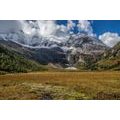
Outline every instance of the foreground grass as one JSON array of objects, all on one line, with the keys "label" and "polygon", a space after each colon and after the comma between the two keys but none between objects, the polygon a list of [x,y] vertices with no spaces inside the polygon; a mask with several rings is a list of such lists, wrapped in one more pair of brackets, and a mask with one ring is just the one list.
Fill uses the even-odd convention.
[{"label": "foreground grass", "polygon": [[14,74],[0,75],[0,99],[27,99],[39,99],[37,100],[43,99],[47,99],[45,100],[52,99],[56,100],[61,99],[70,99],[74,100],[74,99],[78,100],[95,99],[120,99],[120,72],[36,72],[34,73],[20,73]]}]

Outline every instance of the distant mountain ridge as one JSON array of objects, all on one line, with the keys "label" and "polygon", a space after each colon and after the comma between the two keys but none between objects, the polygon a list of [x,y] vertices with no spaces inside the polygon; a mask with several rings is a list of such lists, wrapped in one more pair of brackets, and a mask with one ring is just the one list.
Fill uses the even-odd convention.
[{"label": "distant mountain ridge", "polygon": [[82,68],[87,69],[89,68],[84,67],[89,65],[87,64],[91,65],[89,64],[96,62],[99,58],[100,55],[107,49],[109,48],[105,45],[99,40],[93,37],[91,37],[87,35],[83,35],[79,36],[76,36],[78,37],[74,36],[72,37],[67,41],[67,45],[65,46],[69,46],[71,49],[67,51],[69,51],[68,56],[69,61],[71,64],[71,65],[80,68],[78,67],[82,66]]},{"label": "distant mountain ridge", "polygon": [[[59,65],[63,67],[64,68],[71,67],[75,67],[78,69],[86,69],[86,70],[90,69],[90,70],[94,69],[94,65],[101,57],[101,56],[104,52],[105,51],[109,49],[108,47],[99,40],[96,38],[83,34],[70,35],[69,37],[70,38],[66,37],[62,40],[57,40],[59,39],[52,36],[49,38],[39,38],[36,36],[33,37],[33,39],[26,38],[22,33],[20,30],[21,33],[12,33],[8,35],[0,35],[0,44],[9,50],[13,50],[11,51],[18,55],[19,55],[28,60],[34,61],[40,64],[45,65],[51,64],[59,66]],[[31,41],[31,45],[27,43]]]}]

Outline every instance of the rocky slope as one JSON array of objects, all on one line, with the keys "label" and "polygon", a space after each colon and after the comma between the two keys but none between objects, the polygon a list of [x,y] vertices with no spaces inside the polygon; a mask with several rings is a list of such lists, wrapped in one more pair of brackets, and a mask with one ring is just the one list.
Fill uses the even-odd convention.
[{"label": "rocky slope", "polygon": [[120,42],[112,48],[107,51],[105,51],[100,61],[97,62],[96,66],[98,66],[98,69],[103,70],[120,70]]},{"label": "rocky slope", "polygon": [[17,52],[16,52],[9,47],[8,49],[5,45],[0,44],[0,75],[1,73],[10,72],[25,72],[36,71],[40,70],[39,71],[43,70],[41,71],[45,70],[45,68],[36,62],[31,60],[27,59],[21,55],[17,54]]},{"label": "rocky slope", "polygon": [[0,44],[9,49],[10,49],[16,53],[23,56],[27,59],[33,60],[36,61],[41,64],[45,65],[51,63],[58,63],[64,66],[66,65],[64,64],[68,64],[68,62],[66,58],[66,56],[63,50],[58,47],[47,48],[43,47],[45,48],[34,48],[23,46],[20,44],[14,43],[16,42],[8,41],[0,40]]},{"label": "rocky slope", "polygon": [[93,37],[89,36],[85,34],[81,34],[71,35],[68,37],[65,36],[64,39],[59,38],[54,36],[50,36],[46,38],[41,38],[37,36],[32,36],[32,38],[24,36],[24,35],[21,30],[17,33],[1,34],[0,37],[0,44],[8,49],[10,49],[16,53],[20,55],[21,55],[27,59],[33,60],[41,64],[45,65],[50,64],[50,63],[59,65],[65,68],[68,67],[76,67],[82,69],[93,69],[93,63],[95,63],[103,53],[109,47],[107,47],[99,40]]},{"label": "rocky slope", "polygon": [[67,52],[68,60],[71,66],[73,66],[83,69],[88,69],[92,67],[93,63],[97,61],[103,52],[107,49],[108,49],[101,41],[93,37],[88,36],[83,34],[84,35],[77,36],[77,37],[75,36],[71,36],[69,40],[67,41],[66,46],[69,48]]}]

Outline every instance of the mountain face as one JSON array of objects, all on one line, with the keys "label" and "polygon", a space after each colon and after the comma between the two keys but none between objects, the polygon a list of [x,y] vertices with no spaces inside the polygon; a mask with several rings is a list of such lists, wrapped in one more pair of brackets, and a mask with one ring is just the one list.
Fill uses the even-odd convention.
[{"label": "mountain face", "polygon": [[68,64],[68,61],[66,60],[66,56],[63,50],[58,47],[48,48],[34,48],[23,46],[20,44],[18,44],[14,42],[10,41],[0,40],[0,44],[8,49],[9,49],[22,56],[27,59],[33,60],[36,61],[41,64],[45,65],[49,63],[53,63],[55,64],[57,63],[62,65],[65,66],[65,64]]},{"label": "mountain face", "polygon": [[26,36],[21,32],[23,31],[20,31],[16,33],[5,34],[1,34],[0,37],[0,44],[8,49],[9,49],[22,56],[26,59],[28,59],[36,61],[41,64],[45,64],[44,65],[51,63],[54,64],[58,64],[62,66],[63,67],[75,67],[83,69],[87,69],[91,68],[90,64],[91,65],[98,60],[101,55],[107,49],[108,49],[101,41],[96,39],[96,38],[89,36],[85,34],[70,35],[69,37],[67,36],[61,37],[51,36],[42,38],[44,37],[32,36],[33,37],[27,36]]},{"label": "mountain face", "polygon": [[44,67],[43,67],[34,61],[27,59],[22,56],[18,54],[16,54],[18,53],[14,51],[9,47],[10,48],[6,48],[8,47],[2,44],[0,44],[0,74],[6,72],[26,72],[30,71],[28,72],[33,71],[44,70]]},{"label": "mountain face", "polygon": [[85,68],[85,66],[88,70],[88,66],[91,64],[92,64],[98,60],[100,56],[107,48],[100,40],[98,40],[95,38],[85,35],[81,35],[79,36],[71,36],[69,40],[66,42],[66,46],[70,49],[67,52],[68,60],[71,65],[72,66]]},{"label": "mountain face", "polygon": [[112,48],[104,52],[104,53],[100,61],[98,61],[96,65],[98,66],[98,69],[103,70],[120,70],[120,42]]}]

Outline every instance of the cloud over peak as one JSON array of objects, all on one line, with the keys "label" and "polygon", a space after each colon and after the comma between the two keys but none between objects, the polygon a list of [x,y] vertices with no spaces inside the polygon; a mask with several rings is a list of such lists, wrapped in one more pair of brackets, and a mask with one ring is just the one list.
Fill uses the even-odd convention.
[{"label": "cloud over peak", "polygon": [[67,27],[68,31],[71,30],[73,30],[76,25],[72,20],[68,20],[67,23]]},{"label": "cloud over peak", "polygon": [[66,34],[68,30],[67,28],[68,27],[64,25],[60,25],[56,24],[56,21],[54,20],[35,20],[37,21],[32,22],[34,21],[20,21],[20,23],[22,27],[23,32],[26,34],[31,35],[35,35],[35,34],[39,36],[46,37],[53,35],[55,35],[59,33],[57,32],[62,32]]},{"label": "cloud over peak", "polygon": [[91,35],[93,32],[93,31],[90,21],[86,20],[79,20],[77,26],[79,31],[81,32],[85,32]]},{"label": "cloud over peak", "polygon": [[120,40],[120,35],[119,37],[118,33],[117,33],[105,32],[107,33],[103,33],[103,34],[99,36],[99,39],[105,44],[110,47],[112,47],[117,44]]},{"label": "cloud over peak", "polygon": [[0,33],[4,33],[17,31],[17,30],[21,29],[26,35],[31,36],[36,35],[44,37],[46,37],[50,35],[56,35],[56,32],[58,35],[58,31],[59,32],[63,34],[68,34],[72,32],[74,33],[75,29],[76,29],[80,32],[84,32],[90,35],[94,34],[93,33],[92,26],[91,27],[91,22],[86,20],[80,20],[77,22],[76,22],[72,20],[67,20],[67,24],[56,24],[58,23],[54,20],[25,20],[15,21],[9,20],[11,21],[0,21]]}]

